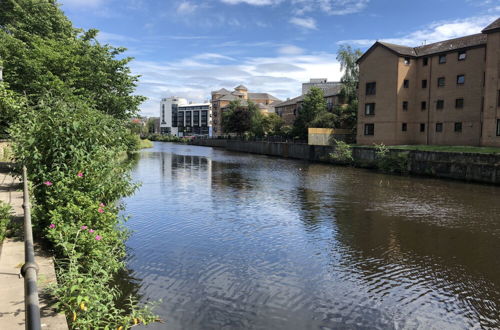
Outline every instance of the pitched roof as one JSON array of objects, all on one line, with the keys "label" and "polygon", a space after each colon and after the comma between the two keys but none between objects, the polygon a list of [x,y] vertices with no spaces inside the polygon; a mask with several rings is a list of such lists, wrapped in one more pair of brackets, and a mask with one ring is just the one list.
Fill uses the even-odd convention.
[{"label": "pitched roof", "polygon": [[244,85],[240,85],[236,87],[235,86],[235,90],[243,90],[248,91],[248,90]]},{"label": "pitched roof", "polygon": [[251,100],[257,99],[260,100],[262,99],[267,100],[280,100],[275,97],[267,93],[248,93],[248,98]]},{"label": "pitched roof", "polygon": [[216,100],[227,101],[240,100],[242,99],[237,96],[230,94],[225,94],[227,95],[222,95],[222,96],[216,99]]},{"label": "pitched roof", "polygon": [[339,84],[327,89],[327,90],[324,91],[324,97],[334,96],[339,94],[342,88],[342,84],[340,82]]},{"label": "pitched roof", "polygon": [[281,107],[289,105],[292,105],[297,103],[303,100],[304,96],[305,95],[301,95],[301,96],[296,97],[285,101],[277,104],[276,103],[275,107]]},{"label": "pitched roof", "polygon": [[381,41],[377,42],[390,50],[391,50],[401,55],[412,56],[417,56],[416,52],[414,48],[395,44],[390,43]]},{"label": "pitched roof", "polygon": [[210,93],[215,94],[228,94],[231,92],[225,89],[226,88],[221,88],[221,89],[217,91],[213,91]]},{"label": "pitched roof", "polygon": [[500,18],[499,18],[496,20],[485,28],[485,29],[482,30],[483,33],[490,33],[495,32],[499,30],[500,30]]},{"label": "pitched roof", "polygon": [[447,52],[459,49],[472,47],[481,45],[486,44],[487,35],[483,34],[476,34],[468,36],[447,40],[426,45],[415,48],[417,55],[421,56],[439,53]]}]

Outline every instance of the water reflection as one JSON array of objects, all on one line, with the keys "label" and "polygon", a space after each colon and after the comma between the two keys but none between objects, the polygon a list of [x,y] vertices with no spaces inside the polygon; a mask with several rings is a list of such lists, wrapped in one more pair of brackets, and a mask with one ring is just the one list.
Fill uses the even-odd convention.
[{"label": "water reflection", "polygon": [[500,225],[497,187],[465,184],[456,182],[382,175],[367,171],[252,155],[232,153],[209,148],[157,143],[155,148],[144,152],[132,175],[144,184],[137,194],[126,200],[128,213],[133,215],[127,226],[136,231],[127,244],[130,250],[128,266],[133,270],[132,276],[142,280],[141,292],[145,300],[164,299],[158,311],[168,324],[148,328],[191,329],[249,329],[412,328],[500,328],[499,308],[500,298]]}]

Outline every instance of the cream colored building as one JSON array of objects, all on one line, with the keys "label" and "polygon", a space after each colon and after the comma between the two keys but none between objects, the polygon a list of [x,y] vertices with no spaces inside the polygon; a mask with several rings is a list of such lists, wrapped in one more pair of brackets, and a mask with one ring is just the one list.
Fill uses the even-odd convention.
[{"label": "cream colored building", "polygon": [[418,47],[409,47],[382,42],[377,42],[365,52],[358,62],[360,71],[357,144],[367,145],[382,143],[389,145],[414,144],[447,145],[500,146],[500,18],[482,30],[482,33],[444,41]]},{"label": "cream colored building", "polygon": [[213,136],[219,136],[223,134],[222,125],[222,114],[232,101],[239,100],[242,106],[246,106],[248,101],[255,103],[259,110],[264,113],[274,113],[274,105],[282,101],[267,93],[249,93],[247,88],[243,85],[239,85],[231,92],[224,88],[217,91],[212,91],[211,96],[211,100],[213,116]]}]

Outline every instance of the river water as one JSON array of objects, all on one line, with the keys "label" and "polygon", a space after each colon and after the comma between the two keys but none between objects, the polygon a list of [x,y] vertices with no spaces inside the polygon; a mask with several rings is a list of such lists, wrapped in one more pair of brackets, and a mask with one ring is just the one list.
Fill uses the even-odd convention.
[{"label": "river water", "polygon": [[143,301],[162,301],[155,310],[166,322],[147,327],[152,329],[443,329],[500,328],[500,187],[416,177],[391,176],[364,170],[224,151],[220,149],[156,142],[154,148],[143,150],[132,176],[143,184],[135,195],[126,199],[126,213],[131,216],[126,226],[134,231],[128,242],[128,267]]}]

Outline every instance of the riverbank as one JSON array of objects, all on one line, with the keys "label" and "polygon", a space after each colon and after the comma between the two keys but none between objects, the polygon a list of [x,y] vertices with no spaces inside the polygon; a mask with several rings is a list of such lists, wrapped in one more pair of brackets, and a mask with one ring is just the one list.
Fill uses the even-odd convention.
[{"label": "riverbank", "polygon": [[[453,152],[389,149],[386,156],[390,159],[402,160],[399,165],[401,171],[413,175],[420,175],[474,182],[494,184],[500,184],[500,154],[495,154],[460,152]],[[273,156],[336,164],[343,164],[344,162],[333,159],[330,155],[336,151],[335,146],[315,146],[311,145],[281,142],[271,142],[249,141],[214,139],[198,139],[189,142],[194,145],[224,148],[231,151],[244,152]],[[353,147],[352,152],[352,164],[357,167],[374,169],[379,167],[379,160],[376,149],[372,147]]]}]

